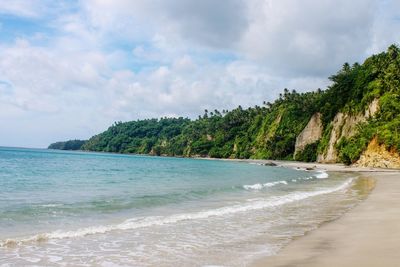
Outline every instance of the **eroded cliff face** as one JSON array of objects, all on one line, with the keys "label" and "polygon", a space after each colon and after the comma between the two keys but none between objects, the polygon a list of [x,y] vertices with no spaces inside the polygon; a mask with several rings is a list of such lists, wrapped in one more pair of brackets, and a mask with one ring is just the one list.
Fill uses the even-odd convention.
[{"label": "eroded cliff face", "polygon": [[295,155],[300,152],[303,151],[306,146],[306,145],[314,143],[320,139],[322,135],[323,129],[321,118],[321,114],[319,113],[315,113],[301,133],[297,136],[296,140],[295,149]]},{"label": "eroded cliff face", "polygon": [[400,157],[398,153],[394,150],[390,151],[387,150],[384,144],[379,144],[376,136],[369,144],[367,148],[363,153],[360,158],[355,164],[355,166],[369,167],[386,168],[400,168]]},{"label": "eroded cliff face", "polygon": [[367,118],[374,116],[379,110],[379,99],[375,98],[369,105],[365,112],[365,115],[363,115]]},{"label": "eroded cliff face", "polygon": [[332,123],[332,128],[328,145],[327,150],[323,153],[318,155],[317,161],[323,163],[333,163],[338,162],[338,154],[336,149],[336,145],[341,138],[344,137],[349,138],[353,136],[357,133],[357,124],[364,122],[369,118],[375,115],[379,108],[379,99],[374,99],[369,105],[365,112],[354,115],[349,114],[340,112],[336,115]]},{"label": "eroded cliff face", "polygon": [[357,124],[366,121],[367,118],[362,114],[354,115],[345,114],[340,112],[335,117],[332,123],[333,126],[331,132],[327,150],[324,154],[318,155],[317,161],[325,163],[334,163],[338,161],[338,154],[335,147],[337,143],[343,136],[348,138],[356,134]]}]

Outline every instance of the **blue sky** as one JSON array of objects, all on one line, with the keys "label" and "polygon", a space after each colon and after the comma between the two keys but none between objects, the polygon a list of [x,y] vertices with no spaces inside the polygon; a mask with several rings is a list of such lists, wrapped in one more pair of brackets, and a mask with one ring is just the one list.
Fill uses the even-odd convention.
[{"label": "blue sky", "polygon": [[231,109],[239,105],[246,107],[274,100],[284,87],[301,91],[324,88],[329,84],[327,77],[337,71],[344,62],[361,61],[372,53],[380,52],[393,43],[399,43],[400,21],[400,5],[398,1],[355,0],[351,1],[237,0],[213,1],[163,0],[98,0],[76,1],[2,0],[0,7],[0,145],[7,146],[43,147],[54,141],[76,138],[85,139],[104,130],[114,122],[164,116],[181,116],[195,118],[206,109]]}]

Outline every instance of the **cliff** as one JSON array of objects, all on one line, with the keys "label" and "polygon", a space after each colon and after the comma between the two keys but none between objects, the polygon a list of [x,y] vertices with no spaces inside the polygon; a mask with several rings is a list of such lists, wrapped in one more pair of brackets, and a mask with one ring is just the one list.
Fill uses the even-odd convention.
[{"label": "cliff", "polygon": [[372,139],[367,148],[362,154],[359,160],[355,164],[355,166],[369,167],[384,168],[400,168],[400,157],[396,150],[389,151],[384,144],[379,144],[378,140],[376,137]]},{"label": "cliff", "polygon": [[339,112],[331,123],[332,127],[330,134],[329,142],[326,150],[317,156],[317,161],[321,163],[335,163],[340,161],[338,155],[337,146],[339,142],[342,138],[350,138],[357,134],[359,125],[375,115],[379,108],[379,99],[374,99],[368,106],[366,110],[357,114],[351,115],[353,114]]},{"label": "cliff", "polygon": [[307,145],[313,144],[314,143],[320,140],[322,136],[323,129],[321,117],[322,115],[319,113],[315,113],[300,134],[297,136],[295,146],[295,154],[294,152],[295,157],[305,149]]}]

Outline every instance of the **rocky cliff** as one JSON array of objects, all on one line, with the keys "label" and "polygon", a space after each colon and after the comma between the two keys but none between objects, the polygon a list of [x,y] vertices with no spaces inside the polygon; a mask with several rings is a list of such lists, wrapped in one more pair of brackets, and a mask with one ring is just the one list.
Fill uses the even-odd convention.
[{"label": "rocky cliff", "polygon": [[383,144],[379,144],[378,139],[375,137],[369,144],[367,148],[363,153],[360,158],[355,165],[358,166],[366,167],[389,168],[400,168],[400,157],[397,152],[393,150],[389,151]]},{"label": "rocky cliff", "polygon": [[294,152],[295,158],[298,153],[299,153],[303,151],[307,144],[308,145],[317,142],[321,138],[323,130],[323,128],[321,118],[321,114],[319,113],[315,113],[311,118],[306,126],[301,133],[297,136],[295,146],[295,154]]},{"label": "rocky cliff", "polygon": [[326,151],[325,151],[317,156],[317,161],[323,163],[335,163],[339,161],[336,146],[342,137],[349,138],[353,136],[357,133],[357,128],[360,123],[367,121],[367,119],[375,115],[379,108],[379,99],[374,99],[368,106],[365,111],[357,114],[351,115],[353,114],[339,112],[331,123],[332,127],[328,144]]}]

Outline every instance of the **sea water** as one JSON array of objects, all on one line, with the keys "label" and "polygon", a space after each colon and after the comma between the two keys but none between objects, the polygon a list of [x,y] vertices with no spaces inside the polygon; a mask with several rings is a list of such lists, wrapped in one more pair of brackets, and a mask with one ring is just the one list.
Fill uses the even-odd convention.
[{"label": "sea water", "polygon": [[294,238],[314,229],[324,222],[335,219],[361,199],[362,190],[356,186],[358,180],[356,174],[328,174],[322,171],[309,171],[259,165],[242,162],[97,153],[59,151],[0,147],[0,266],[205,266],[209,265],[228,266],[246,266],[259,257],[273,255]]}]

